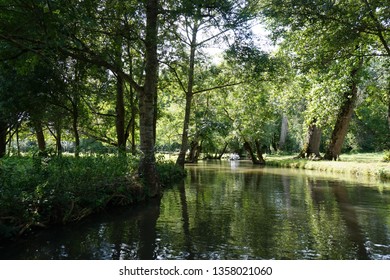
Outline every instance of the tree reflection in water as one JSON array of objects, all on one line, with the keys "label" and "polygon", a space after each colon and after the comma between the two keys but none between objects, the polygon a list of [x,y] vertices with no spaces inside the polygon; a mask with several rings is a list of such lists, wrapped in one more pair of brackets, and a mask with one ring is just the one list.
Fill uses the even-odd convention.
[{"label": "tree reflection in water", "polygon": [[163,197],[134,207],[114,210],[102,213],[80,223],[46,230],[12,244],[4,245],[0,248],[0,258],[5,259],[370,259],[390,259],[390,188],[363,185],[359,183],[326,178],[310,173],[294,170],[255,167],[244,162],[236,162],[233,167],[229,162],[209,163],[188,166],[188,175],[184,182],[165,191]]}]

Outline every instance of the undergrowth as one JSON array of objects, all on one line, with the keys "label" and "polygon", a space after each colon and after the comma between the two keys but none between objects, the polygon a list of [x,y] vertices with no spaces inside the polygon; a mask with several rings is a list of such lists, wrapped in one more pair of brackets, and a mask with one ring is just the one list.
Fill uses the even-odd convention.
[{"label": "undergrowth", "polygon": [[[21,235],[37,227],[45,227],[49,224],[74,222],[80,220],[89,215],[112,205],[126,205],[146,199],[143,187],[136,175],[139,162],[137,158],[131,156],[97,155],[76,158],[72,157],[40,156],[16,157],[1,158],[0,163],[0,240]],[[157,171],[159,175],[161,184],[166,187],[182,179],[185,175],[185,171],[171,162],[161,160],[157,160]]]}]

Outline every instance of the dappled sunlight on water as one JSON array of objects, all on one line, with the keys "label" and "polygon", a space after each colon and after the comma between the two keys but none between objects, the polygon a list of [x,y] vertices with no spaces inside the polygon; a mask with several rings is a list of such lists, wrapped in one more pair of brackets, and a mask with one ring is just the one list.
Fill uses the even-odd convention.
[{"label": "dappled sunlight on water", "polygon": [[129,208],[114,210],[97,215],[77,224],[49,229],[13,244],[3,245],[0,249],[0,256],[4,259],[390,259],[390,188],[384,183],[367,180],[354,179],[316,172],[255,166],[245,161],[214,161],[187,166],[188,175],[184,182],[165,191],[161,201],[156,200]]}]

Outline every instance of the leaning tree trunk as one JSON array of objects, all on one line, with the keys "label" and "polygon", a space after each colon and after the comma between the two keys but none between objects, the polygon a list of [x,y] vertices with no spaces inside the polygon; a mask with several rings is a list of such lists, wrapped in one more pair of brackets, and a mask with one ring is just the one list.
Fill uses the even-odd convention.
[{"label": "leaning tree trunk", "polygon": [[6,122],[0,120],[0,158],[4,157],[6,154],[7,136],[7,131],[8,127]]},{"label": "leaning tree trunk", "polygon": [[219,154],[216,159],[221,160],[222,157],[225,153],[227,149],[228,145],[228,143],[226,142],[223,149],[222,150]]},{"label": "leaning tree trunk", "polygon": [[145,41],[146,51],[145,56],[146,60],[145,71],[145,85],[140,95],[139,105],[140,119],[140,148],[142,154],[139,167],[139,173],[142,178],[148,195],[153,197],[159,195],[160,191],[160,187],[156,167],[155,153],[154,149],[155,145],[154,141],[155,137],[154,133],[155,113],[155,98],[157,89],[158,67],[157,47],[158,23],[158,0],[148,0],[146,3],[146,34]]},{"label": "leaning tree trunk", "polygon": [[[338,160],[339,156],[340,156],[345,137],[348,131],[349,124],[351,120],[354,110],[357,99],[357,94],[358,90],[357,83],[357,73],[360,67],[356,67],[351,73],[351,82],[350,91],[345,92],[343,96],[343,102],[339,112],[337,116],[336,123],[333,130],[331,138],[330,143],[325,154],[324,159],[329,160]],[[360,60],[360,65],[362,62]]]},{"label": "leaning tree trunk", "polygon": [[261,149],[259,150],[257,149],[257,145],[260,145],[258,141],[256,141],[256,148],[258,156],[260,153],[261,157],[259,160],[256,156],[249,142],[247,141],[245,141],[244,144],[244,148],[247,152],[252,161],[253,164],[264,164],[265,162],[260,151],[261,151]]},{"label": "leaning tree trunk", "polygon": [[299,157],[302,158],[310,158],[319,159],[321,158],[320,151],[320,145],[321,141],[322,131],[320,128],[318,128],[314,120],[310,125],[307,132],[306,139],[304,146],[301,152]]},{"label": "leaning tree trunk", "polygon": [[257,159],[255,155],[249,142],[245,141],[243,147],[244,145],[244,148],[247,152],[249,156],[252,161],[253,164],[257,164]]},{"label": "leaning tree trunk", "polygon": [[263,157],[263,153],[262,149],[261,144],[257,139],[255,142],[257,158],[258,158],[258,164],[265,164],[265,159]]}]

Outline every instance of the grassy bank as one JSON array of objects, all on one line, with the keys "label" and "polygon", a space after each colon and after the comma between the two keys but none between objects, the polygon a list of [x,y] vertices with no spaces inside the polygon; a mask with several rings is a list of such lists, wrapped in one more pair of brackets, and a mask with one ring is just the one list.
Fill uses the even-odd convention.
[{"label": "grassy bank", "polygon": [[[103,156],[73,158],[75,157],[16,157],[4,158],[0,160],[0,240],[23,234],[37,227],[45,227],[52,224],[78,221],[93,213],[114,205],[128,205],[145,199],[145,193],[142,185],[135,175],[138,164],[138,159],[131,157],[120,157],[107,155]],[[161,183],[166,186],[184,177],[184,173],[171,163],[159,161],[157,168],[161,178]]]},{"label": "grassy bank", "polygon": [[314,161],[303,159],[295,159],[294,156],[282,156],[270,155],[266,157],[267,165],[272,166],[303,169],[323,171],[344,174],[353,174],[357,176],[368,176],[383,180],[390,180],[390,163],[384,161],[384,153],[368,153],[366,154],[355,154],[343,155],[340,157],[340,161]]}]

